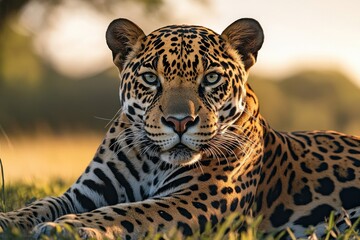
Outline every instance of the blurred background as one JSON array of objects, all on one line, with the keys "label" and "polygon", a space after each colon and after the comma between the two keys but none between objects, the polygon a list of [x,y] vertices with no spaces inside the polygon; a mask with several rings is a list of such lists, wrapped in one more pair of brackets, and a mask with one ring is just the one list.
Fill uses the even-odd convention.
[{"label": "blurred background", "polygon": [[216,0],[87,0],[0,0],[0,157],[3,163],[6,181],[30,181],[57,178],[75,179],[90,161],[106,131],[106,125],[119,109],[118,92],[118,72],[112,64],[112,56],[105,43],[105,31],[111,20],[120,17],[128,18],[142,27],[145,33],[168,24],[192,24],[206,26],[220,33],[231,23],[239,18],[250,17],[257,19],[263,27],[265,34],[265,43],[259,53],[258,62],[251,70],[249,81],[259,96],[262,113],[273,127],[282,131],[321,129],[330,129],[360,136],[360,16],[358,12],[360,5],[358,0],[339,1],[335,0],[310,0],[298,1],[276,0],[272,1]]}]

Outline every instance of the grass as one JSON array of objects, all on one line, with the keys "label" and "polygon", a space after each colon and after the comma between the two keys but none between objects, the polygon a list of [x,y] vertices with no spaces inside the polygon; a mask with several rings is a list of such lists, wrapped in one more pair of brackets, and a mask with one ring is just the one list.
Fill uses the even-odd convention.
[{"label": "grass", "polygon": [[[94,152],[103,137],[95,134],[58,134],[48,133],[46,134],[35,134],[31,136],[23,137],[11,137],[5,141],[0,138],[0,156],[5,162],[0,161],[2,183],[0,207],[0,211],[10,211],[21,207],[45,196],[57,196],[64,192],[81,173],[91,159]],[[195,232],[193,237],[189,237],[188,240],[193,240],[197,239],[208,240],[232,239],[253,240],[260,239],[273,240],[280,239],[282,235],[286,235],[292,240],[296,239],[290,229],[285,230],[279,234],[265,234],[258,229],[261,218],[254,218],[235,215],[231,215],[223,223],[216,226],[216,232],[211,227],[209,223],[204,233]],[[344,220],[349,227],[344,231],[340,231],[336,228],[334,213],[329,216],[327,232],[322,239],[328,240],[333,239],[345,240],[352,239],[360,240],[360,236],[356,228],[360,225],[359,220],[352,224],[348,216],[344,215]],[[59,228],[51,236],[42,238],[45,240],[52,239],[62,240],[63,239],[80,239],[75,230],[68,228],[68,235],[64,236]],[[179,232],[174,229],[165,233],[158,233],[154,232],[145,240],[158,239],[168,239],[172,240],[179,239]],[[17,229],[13,228],[0,235],[0,239],[15,239],[19,240],[28,239],[29,235],[22,233]],[[313,229],[309,229],[309,239],[317,239]],[[241,232],[237,230],[242,223],[246,225]],[[66,169],[59,172],[59,168]],[[4,177],[7,182],[5,186],[4,182]],[[71,153],[72,158],[69,158],[69,153]]]},{"label": "grass", "polygon": [[[228,239],[233,240],[237,239],[248,240],[255,240],[259,239],[274,240],[280,239],[283,235],[287,234],[289,239],[296,239],[292,232],[288,229],[278,233],[265,234],[257,229],[261,221],[261,217],[255,218],[241,216],[234,214],[228,217],[223,223],[217,225],[214,232],[209,223],[206,227],[206,231],[202,233],[196,232],[193,237],[188,237],[187,240],[193,240],[197,239],[206,240],[217,240]],[[23,182],[18,182],[5,186],[5,190],[1,203],[1,211],[10,211],[21,207],[32,202],[37,199],[47,196],[55,196],[60,194],[66,190],[72,182],[60,179],[53,179],[47,184],[39,185],[35,183]],[[353,239],[360,240],[360,235],[356,229],[360,222],[359,218],[353,225],[349,220],[349,216],[344,215],[344,220],[349,226],[345,231],[341,232],[336,228],[335,221],[335,216],[333,212],[329,217],[327,232],[322,239],[327,240],[331,239],[348,240]],[[49,237],[42,237],[43,240],[53,239],[58,240],[73,239],[75,240],[80,239],[76,232],[68,226],[66,236],[59,228]],[[173,229],[165,233],[152,233],[144,240],[156,239],[154,240],[164,239],[175,240],[180,238],[179,232]],[[21,240],[30,238],[28,234],[20,232],[19,229],[14,228],[6,231],[1,237],[5,239],[12,239]],[[309,229],[309,239],[319,239],[312,233],[313,229]],[[245,226],[241,232],[237,231],[244,222]]]},{"label": "grass", "polygon": [[[70,184],[70,182],[59,179],[55,179],[46,184],[40,186],[34,183],[22,182],[18,182],[5,186],[5,203],[2,198],[1,211],[10,211],[24,206],[40,198],[47,196],[55,196],[60,194],[66,190]],[[265,236],[257,228],[262,218],[253,218],[240,216],[233,214],[226,219],[223,223],[218,225],[216,231],[214,232],[209,222],[204,233],[195,232],[193,236],[186,239],[190,240],[192,239],[215,240],[229,239],[234,240],[240,238],[246,240],[261,239]],[[51,236],[45,236],[41,239],[46,240],[54,239],[57,240],[73,239],[75,240],[80,239],[75,230],[67,227],[65,236],[61,229],[57,229]],[[154,240],[165,239],[174,240],[180,238],[180,234],[175,228],[165,233],[159,233],[153,232],[143,240],[146,240],[156,239]],[[19,229],[13,228],[4,232],[1,237],[5,239],[12,239],[21,240],[30,238],[28,233],[22,233]],[[240,233],[237,230],[245,220],[247,226],[246,230]],[[266,239],[278,239],[271,235],[270,235]]]},{"label": "grass", "polygon": [[[30,134],[12,134],[7,137],[3,137],[0,132],[0,158],[2,158],[5,171],[5,178],[8,183],[15,182],[41,182],[45,184],[51,179],[55,177],[57,178],[74,180],[82,174],[88,164],[92,159],[103,138],[103,134],[85,132],[75,133],[56,133],[44,130]],[[58,169],[64,169],[61,171]]]}]

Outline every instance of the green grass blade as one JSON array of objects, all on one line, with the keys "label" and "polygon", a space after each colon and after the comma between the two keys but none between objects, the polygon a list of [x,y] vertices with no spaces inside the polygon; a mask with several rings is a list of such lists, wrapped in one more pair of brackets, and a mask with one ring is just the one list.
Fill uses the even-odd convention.
[{"label": "green grass blade", "polygon": [[0,159],[1,174],[2,182],[2,190],[1,205],[1,209],[2,211],[6,211],[6,206],[5,189],[5,182],[4,171],[1,157]]}]

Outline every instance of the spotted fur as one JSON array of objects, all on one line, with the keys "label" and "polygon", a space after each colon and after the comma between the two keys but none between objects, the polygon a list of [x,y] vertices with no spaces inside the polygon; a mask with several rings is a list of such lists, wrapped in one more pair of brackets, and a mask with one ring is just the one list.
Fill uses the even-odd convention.
[{"label": "spotted fur", "polygon": [[82,237],[135,239],[146,235],[150,230],[165,231],[174,227],[179,229],[184,236],[192,235],[195,231],[204,231],[207,222],[214,226],[232,213],[263,215],[261,227],[266,232],[290,227],[297,236],[304,236],[306,228],[316,225],[318,234],[324,233],[324,220],[333,211],[340,214],[343,207],[353,218],[358,217],[360,210],[360,138],[331,131],[298,132],[284,133],[273,130],[259,113],[258,99],[246,81],[249,70],[256,60],[257,54],[263,42],[263,33],[259,24],[253,19],[240,19],[225,29],[221,35],[201,26],[174,25],[161,28],[147,35],[135,24],[125,19],[117,19],[110,24],[106,36],[108,45],[113,54],[113,59],[120,72],[120,95],[121,109],[90,164],[76,182],[61,197],[47,197],[17,211],[0,214],[0,224],[3,229],[13,225],[28,231],[32,229],[35,237],[49,233],[57,226],[68,224],[76,228]]}]

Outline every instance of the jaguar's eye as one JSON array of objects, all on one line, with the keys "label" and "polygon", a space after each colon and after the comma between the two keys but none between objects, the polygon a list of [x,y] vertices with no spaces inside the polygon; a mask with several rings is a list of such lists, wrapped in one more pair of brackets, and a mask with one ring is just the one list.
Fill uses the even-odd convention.
[{"label": "jaguar's eye", "polygon": [[217,73],[213,72],[206,74],[204,78],[203,83],[206,87],[207,86],[213,85],[219,82],[221,78],[221,75]]},{"label": "jaguar's eye", "polygon": [[153,73],[148,72],[143,74],[142,73],[142,77],[144,81],[148,84],[153,86],[157,86],[159,83],[158,76]]}]

